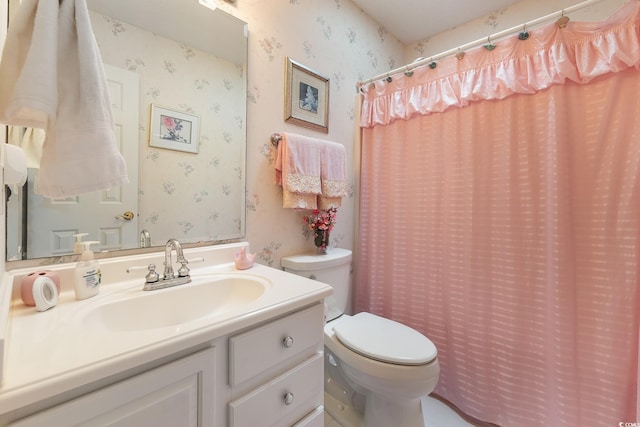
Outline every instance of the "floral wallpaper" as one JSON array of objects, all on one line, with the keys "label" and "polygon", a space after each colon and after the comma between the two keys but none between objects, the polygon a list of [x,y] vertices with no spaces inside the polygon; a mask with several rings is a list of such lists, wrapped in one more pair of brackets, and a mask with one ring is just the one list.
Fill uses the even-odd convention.
[{"label": "floral wallpaper", "polygon": [[[252,252],[256,252],[260,263],[278,267],[281,257],[314,249],[313,237],[303,222],[303,214],[282,208],[281,189],[274,184],[273,151],[269,138],[273,132],[286,131],[324,138],[344,144],[351,160],[354,156],[356,82],[401,66],[420,56],[437,53],[520,23],[525,19],[533,19],[580,1],[526,0],[416,44],[407,46],[402,44],[349,0],[238,0],[234,3],[219,2],[220,8],[248,23],[249,33],[247,182],[247,238]],[[330,79],[329,134],[321,134],[285,123],[283,118],[284,62],[288,56]],[[353,174],[356,166],[355,161],[349,167],[351,191],[338,210],[335,227],[330,236],[330,245],[351,249],[355,247],[356,231],[355,180]],[[578,16],[603,19],[623,0],[604,0],[602,4],[592,6]]]},{"label": "floral wallpaper", "polygon": [[[139,113],[139,217],[138,228],[149,230],[152,245],[162,245],[170,238],[187,241],[227,239],[241,235],[242,211],[244,200],[242,192],[233,189],[242,188],[244,153],[243,143],[246,130],[245,118],[236,113],[246,109],[246,70],[244,65],[238,65],[131,25],[94,12],[90,12],[94,31],[104,63],[138,73],[140,86]],[[148,146],[151,104],[199,116],[198,154]]]},{"label": "floral wallpaper", "polygon": [[[355,236],[355,193],[353,157],[355,88],[355,82],[370,75],[399,65],[402,61],[404,46],[382,28],[349,0],[239,0],[232,4],[219,1],[219,7],[249,24],[247,186],[247,239],[252,253],[257,253],[257,262],[279,268],[281,257],[314,250],[313,235],[303,221],[304,213],[282,208],[282,189],[275,184],[274,149],[269,139],[274,132],[291,132],[337,142],[345,146],[349,162],[348,166],[350,187],[349,196],[344,198],[336,216],[336,224],[330,235],[330,246],[353,249]],[[329,79],[329,132],[325,134],[284,122],[284,91],[285,61],[287,56]]]},{"label": "floral wallpaper", "polygon": [[[281,190],[274,182],[274,150],[270,142],[271,133],[284,131],[324,138],[344,144],[350,159],[354,159],[356,82],[411,62],[417,57],[433,55],[579,2],[575,0],[525,0],[458,27],[410,45],[403,45],[349,0],[238,0],[232,3],[219,0],[219,8],[247,22],[249,30],[248,47],[247,123],[237,123],[233,117],[223,118],[224,102],[204,105],[218,112],[224,131],[202,130],[207,139],[222,147],[245,127],[247,133],[246,238],[260,263],[279,268],[280,257],[314,249],[313,237],[304,223],[302,213],[282,208]],[[323,134],[284,122],[284,63],[288,56],[330,79],[329,134]],[[201,167],[192,163],[193,156],[185,154],[169,173],[165,150],[147,149],[140,154],[144,161],[141,171],[141,197],[176,197],[195,174],[191,168]],[[198,207],[206,200],[216,200],[215,207],[222,209],[227,198],[238,195],[225,194],[225,178],[238,177],[239,171],[234,170],[222,176],[219,187],[187,191],[184,199],[155,207],[142,213],[141,227],[157,224],[157,235],[165,225],[162,221],[163,211],[174,206],[195,206],[180,212],[210,217],[213,222],[220,214],[214,209],[204,214]],[[168,78],[180,69],[179,65],[190,60],[192,52],[179,46],[172,46],[168,54],[160,55],[139,51],[130,53],[120,67],[141,70],[153,67],[157,72],[155,78]],[[337,222],[330,236],[330,245],[353,249],[355,245],[356,212],[354,171],[356,167],[355,160],[349,167],[351,191],[337,213]],[[604,0],[572,15],[572,19],[601,20],[622,4],[625,0]],[[145,91],[147,98],[141,105],[154,102],[196,109],[195,101],[181,101],[175,104],[173,99],[155,91],[159,84],[153,83]],[[94,29],[99,38],[117,39],[119,30],[134,31],[125,24],[105,21]],[[201,78],[197,91],[209,90],[223,83]],[[212,171],[223,167],[214,153],[210,159]],[[236,82],[242,70],[230,70],[228,82]],[[184,220],[183,229],[190,229],[197,220]],[[141,107],[141,118],[148,117],[148,110]],[[141,135],[146,135],[145,125],[141,123]],[[152,189],[150,183],[159,184]]]}]

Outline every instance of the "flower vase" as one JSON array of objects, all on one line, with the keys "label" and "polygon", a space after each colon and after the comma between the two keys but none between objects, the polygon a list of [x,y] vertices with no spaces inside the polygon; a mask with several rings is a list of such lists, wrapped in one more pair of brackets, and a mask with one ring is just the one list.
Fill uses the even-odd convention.
[{"label": "flower vase", "polygon": [[329,242],[329,230],[316,229],[314,232],[314,243],[316,247],[316,254],[327,254],[327,249]]}]

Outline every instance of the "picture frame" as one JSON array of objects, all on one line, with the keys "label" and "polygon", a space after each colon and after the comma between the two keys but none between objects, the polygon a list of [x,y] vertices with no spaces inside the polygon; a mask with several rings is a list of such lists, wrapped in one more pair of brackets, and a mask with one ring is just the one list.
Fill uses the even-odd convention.
[{"label": "picture frame", "polygon": [[287,57],[285,61],[285,112],[284,116],[285,122],[294,124],[326,133],[328,133],[329,103],[329,79]]},{"label": "picture frame", "polygon": [[155,104],[151,104],[151,116],[149,130],[149,146],[197,154],[199,149],[199,139],[200,117],[196,115],[171,109],[166,107],[159,106]]}]

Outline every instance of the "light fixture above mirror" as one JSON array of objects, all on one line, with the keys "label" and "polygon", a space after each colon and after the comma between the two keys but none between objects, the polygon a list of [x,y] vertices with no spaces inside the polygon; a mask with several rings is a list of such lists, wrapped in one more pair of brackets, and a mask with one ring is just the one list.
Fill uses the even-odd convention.
[{"label": "light fixture above mirror", "polygon": [[217,9],[217,5],[215,4],[214,0],[199,0],[199,3],[204,6],[207,7],[212,10],[216,10]]}]

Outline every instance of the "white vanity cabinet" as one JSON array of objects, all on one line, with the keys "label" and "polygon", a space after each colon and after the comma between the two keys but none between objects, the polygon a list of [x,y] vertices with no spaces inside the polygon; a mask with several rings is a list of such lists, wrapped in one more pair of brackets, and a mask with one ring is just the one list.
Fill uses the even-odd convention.
[{"label": "white vanity cabinet", "polygon": [[213,426],[214,412],[214,386],[215,348],[210,348],[162,366],[79,397],[10,424],[11,427],[78,426],[112,426],[117,427],[150,426],[158,426],[204,427]]},{"label": "white vanity cabinet", "polygon": [[[0,289],[13,289],[0,294],[0,307],[6,307],[8,316],[0,316],[0,360],[4,367],[0,381],[0,427],[62,427],[73,426],[166,427],[323,427],[324,368],[323,357],[324,299],[333,292],[329,285],[259,264],[248,270],[237,270],[231,260],[248,243],[240,243],[185,249],[185,257],[203,257],[205,267],[192,270],[192,283],[147,293],[142,290],[142,282],[128,278],[125,272],[136,266],[162,263],[164,252],[102,260],[103,277],[110,277],[97,297],[77,302],[70,290],[61,292],[58,306],[41,313],[20,302],[20,281],[31,269],[6,271]],[[72,281],[75,264],[52,265],[64,284]],[[197,310],[194,294],[208,306],[204,312]],[[138,322],[138,316],[147,319],[154,315],[159,324]],[[259,288],[263,293],[245,300],[245,296]],[[167,313],[171,307],[181,314]]]},{"label": "white vanity cabinet", "polygon": [[152,369],[138,369],[143,372],[36,413],[9,424],[10,427],[79,426],[158,427],[309,427],[323,427],[323,339],[324,307],[320,302],[308,307],[212,341],[209,347]]},{"label": "white vanity cabinet", "polygon": [[321,303],[308,308],[234,336],[229,339],[229,383],[232,388],[232,400],[229,404],[229,427],[241,427],[269,426],[288,427],[300,422],[300,426],[322,426],[323,418],[323,340],[324,308]]}]

